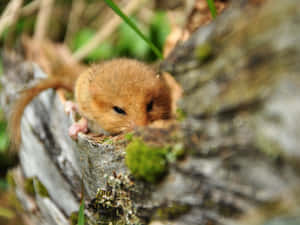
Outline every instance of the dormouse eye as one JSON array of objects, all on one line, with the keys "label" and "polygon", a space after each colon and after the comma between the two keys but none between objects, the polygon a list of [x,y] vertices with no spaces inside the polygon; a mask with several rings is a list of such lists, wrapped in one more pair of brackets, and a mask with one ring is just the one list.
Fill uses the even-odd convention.
[{"label": "dormouse eye", "polygon": [[147,112],[148,112],[152,111],[153,107],[153,100],[150,100],[152,101],[147,104],[147,109],[146,107]]},{"label": "dormouse eye", "polygon": [[116,113],[124,115],[126,115],[126,112],[121,108],[117,106],[114,106],[113,109]]}]

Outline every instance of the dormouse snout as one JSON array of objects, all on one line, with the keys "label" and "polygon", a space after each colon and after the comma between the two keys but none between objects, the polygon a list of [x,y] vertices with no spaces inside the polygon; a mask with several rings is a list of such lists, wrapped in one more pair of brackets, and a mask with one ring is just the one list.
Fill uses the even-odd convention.
[{"label": "dormouse snout", "polygon": [[131,127],[134,129],[139,128],[137,127],[142,127],[148,125],[149,123],[148,119],[145,117],[146,118],[141,118],[134,120],[131,121]]}]

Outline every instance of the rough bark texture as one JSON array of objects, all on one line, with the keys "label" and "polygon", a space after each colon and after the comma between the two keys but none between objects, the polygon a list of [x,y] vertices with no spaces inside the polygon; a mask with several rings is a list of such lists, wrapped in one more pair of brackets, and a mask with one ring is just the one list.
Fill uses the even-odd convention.
[{"label": "rough bark texture", "polygon": [[[278,216],[293,216],[299,213],[299,197],[293,192],[299,184],[300,130],[300,77],[300,11],[298,0],[280,1],[269,1],[259,8],[245,7],[245,0],[235,4],[210,25],[200,29],[185,43],[177,47],[173,53],[162,63],[161,68],[171,72],[184,89],[184,96],[179,105],[185,115],[183,120],[166,130],[148,129],[141,131],[132,138],[109,138],[96,142],[94,138],[81,134],[77,143],[71,141],[67,134],[67,130],[70,120],[64,113],[61,104],[53,91],[47,91],[37,98],[26,110],[22,124],[23,144],[20,154],[21,166],[12,172],[14,179],[16,191],[31,219],[36,224],[68,224],[70,219],[74,223],[79,204],[82,177],[85,189],[87,224],[142,224],[146,223],[159,224],[239,224],[247,220],[239,221],[240,217],[251,212],[254,208],[263,206],[261,215],[256,211],[254,224],[260,224],[265,220]],[[164,162],[163,173],[155,174],[159,177],[137,175],[140,179],[133,177],[125,164],[126,147],[129,142],[131,146],[169,151],[163,158]],[[15,56],[6,56],[5,73],[3,79],[2,105],[8,115],[9,105],[16,92],[32,77],[30,64]],[[178,157],[173,151],[179,148],[185,150],[184,156]],[[294,217],[291,223],[297,224],[298,217]],[[35,76],[40,73],[37,69],[33,69]],[[285,221],[278,220],[280,224],[289,224]],[[127,163],[130,168],[135,166]]]}]

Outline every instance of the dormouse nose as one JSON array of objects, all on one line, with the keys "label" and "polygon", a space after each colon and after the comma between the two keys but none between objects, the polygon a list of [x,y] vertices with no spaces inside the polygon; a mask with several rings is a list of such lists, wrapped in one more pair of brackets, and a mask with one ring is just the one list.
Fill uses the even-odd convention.
[{"label": "dormouse nose", "polygon": [[148,119],[146,116],[144,117],[135,118],[132,122],[132,127],[134,128],[142,126],[146,126],[149,122],[148,123]]}]

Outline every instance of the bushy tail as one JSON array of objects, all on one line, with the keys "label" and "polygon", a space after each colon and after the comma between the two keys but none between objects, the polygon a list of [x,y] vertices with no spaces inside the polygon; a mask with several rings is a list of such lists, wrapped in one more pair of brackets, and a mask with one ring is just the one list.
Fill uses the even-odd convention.
[{"label": "bushy tail", "polygon": [[73,84],[70,82],[66,81],[61,78],[53,77],[54,78],[51,77],[40,81],[39,83],[32,87],[22,92],[22,93],[13,106],[10,118],[8,122],[8,130],[11,142],[11,148],[13,151],[17,151],[20,145],[21,141],[21,121],[23,113],[27,105],[38,95],[43,91],[50,88],[63,88],[70,91],[73,91]]}]

